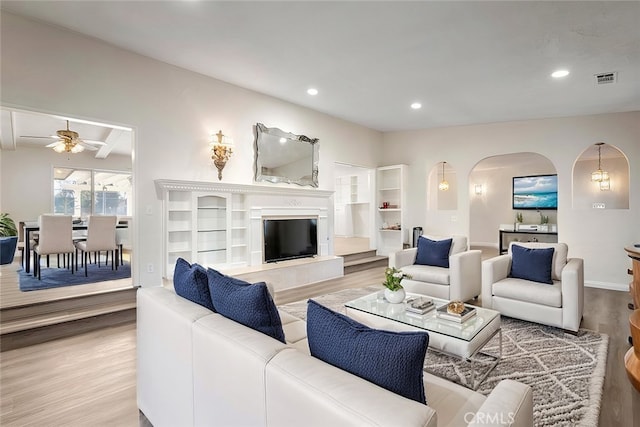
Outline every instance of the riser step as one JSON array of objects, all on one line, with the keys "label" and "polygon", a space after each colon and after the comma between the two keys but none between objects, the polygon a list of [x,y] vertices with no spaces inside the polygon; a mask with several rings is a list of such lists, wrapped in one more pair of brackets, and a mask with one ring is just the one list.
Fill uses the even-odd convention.
[{"label": "riser step", "polygon": [[344,274],[346,274],[378,267],[384,267],[388,266],[388,257],[380,256],[371,257],[349,262],[344,264]]},{"label": "riser step", "polygon": [[352,261],[369,258],[376,256],[376,250],[374,249],[375,250],[370,250],[359,252],[342,255],[345,264],[346,264]]},{"label": "riser step", "polygon": [[0,312],[0,335],[8,334],[40,328],[108,314],[131,310],[136,308],[136,288],[100,294],[95,294],[82,297],[78,297],[5,309]]}]

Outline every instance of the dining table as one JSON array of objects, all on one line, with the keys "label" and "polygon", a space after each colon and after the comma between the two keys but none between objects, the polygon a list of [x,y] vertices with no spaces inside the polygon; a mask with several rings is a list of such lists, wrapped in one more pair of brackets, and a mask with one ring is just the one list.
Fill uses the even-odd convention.
[{"label": "dining table", "polygon": [[[38,221],[24,221],[24,234],[25,238],[24,242],[25,248],[25,265],[24,267],[25,273],[30,273],[31,267],[30,268],[31,246],[31,233],[39,231],[40,227]],[[72,226],[74,230],[87,230],[88,226],[87,222],[74,222]],[[128,223],[119,223],[115,225],[117,229],[124,229],[128,228]]]}]

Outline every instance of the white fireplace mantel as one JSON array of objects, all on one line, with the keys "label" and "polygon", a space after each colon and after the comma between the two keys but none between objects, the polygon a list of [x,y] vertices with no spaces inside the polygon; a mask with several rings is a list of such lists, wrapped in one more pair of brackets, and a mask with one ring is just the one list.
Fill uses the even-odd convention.
[{"label": "white fireplace mantel", "polygon": [[259,185],[253,185],[196,181],[159,179],[155,181],[156,185],[159,190],[179,191],[209,191],[230,193],[251,194],[275,195],[286,196],[302,196],[309,197],[330,198],[334,193],[334,191],[305,188]]}]

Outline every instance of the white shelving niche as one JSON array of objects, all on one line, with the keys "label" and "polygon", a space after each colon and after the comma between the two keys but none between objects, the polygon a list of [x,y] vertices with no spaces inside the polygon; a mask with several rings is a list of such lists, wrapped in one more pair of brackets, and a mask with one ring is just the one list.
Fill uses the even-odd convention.
[{"label": "white shelving niche", "polygon": [[377,250],[377,255],[387,256],[391,253],[403,249],[405,243],[408,243],[408,233],[406,227],[406,195],[407,165],[393,165],[377,168],[376,190],[377,204],[376,208]]},{"label": "white shelving niche", "polygon": [[167,278],[172,278],[175,264],[180,257],[192,263],[196,262],[202,266],[222,269],[247,265],[247,214],[244,195],[225,192],[194,191],[189,188],[172,188],[168,186],[162,186],[163,195],[164,215],[165,256],[163,274]]}]

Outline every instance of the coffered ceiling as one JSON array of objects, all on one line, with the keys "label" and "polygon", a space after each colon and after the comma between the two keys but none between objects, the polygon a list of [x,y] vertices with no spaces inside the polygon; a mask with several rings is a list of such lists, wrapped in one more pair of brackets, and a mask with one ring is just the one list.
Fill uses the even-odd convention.
[{"label": "coffered ceiling", "polygon": [[[2,11],[19,14],[95,37],[122,48],[378,130],[388,131],[640,110],[640,2],[521,1],[501,2],[475,1],[409,1],[276,2],[266,1],[1,1]],[[594,75],[614,71],[617,82],[597,86]],[[558,80],[549,76],[556,69],[567,69],[571,74]],[[315,97],[305,93],[310,86],[320,91]],[[409,104],[420,102],[423,108],[412,110]]]}]

